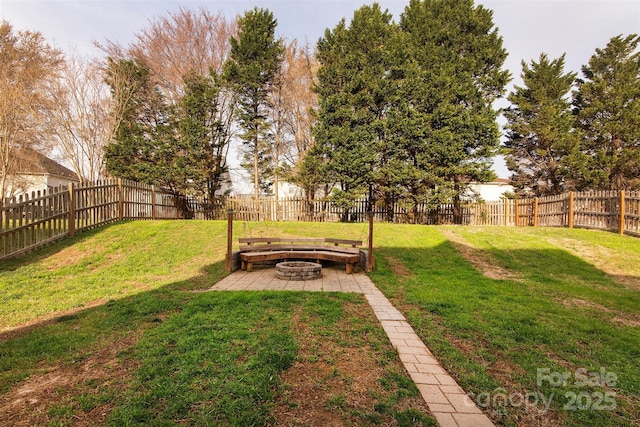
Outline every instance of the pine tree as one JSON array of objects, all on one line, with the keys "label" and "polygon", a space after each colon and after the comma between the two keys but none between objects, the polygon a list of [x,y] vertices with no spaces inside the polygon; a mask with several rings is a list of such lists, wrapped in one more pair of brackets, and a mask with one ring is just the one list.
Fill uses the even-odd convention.
[{"label": "pine tree", "polygon": [[230,58],[224,65],[224,77],[236,94],[238,102],[237,118],[243,131],[241,138],[245,146],[245,166],[252,172],[254,185],[254,194],[257,204],[260,191],[268,188],[269,182],[264,178],[269,176],[271,163],[268,158],[271,152],[271,141],[270,127],[267,119],[270,106],[269,97],[274,77],[281,65],[284,51],[282,43],[275,39],[275,30],[277,23],[271,12],[265,9],[254,8],[238,20],[239,30],[237,37],[232,37]]},{"label": "pine tree", "polygon": [[178,190],[174,160],[176,146],[175,135],[170,122],[171,110],[166,103],[164,98],[151,81],[149,69],[136,61],[128,60],[110,61],[107,73],[107,82],[111,87],[115,104],[114,113],[119,116],[114,120],[115,126],[112,140],[105,147],[105,155],[106,169],[111,175],[150,184],[160,185],[174,191]]},{"label": "pine tree", "polygon": [[638,35],[633,34],[626,37],[618,36],[612,38],[604,49],[596,49],[596,53],[590,58],[588,65],[582,67],[584,80],[578,80],[578,89],[574,94],[574,103],[577,120],[576,126],[582,131],[581,150],[587,157],[587,167],[579,171],[584,179],[584,185],[589,188],[613,190],[640,189],[640,53],[638,49],[640,39]]},{"label": "pine tree", "polygon": [[228,131],[229,126],[221,122],[220,105],[220,92],[222,88],[217,75],[213,73],[209,76],[203,76],[196,73],[192,73],[184,78],[184,93],[180,99],[180,103],[177,109],[177,128],[179,132],[178,144],[179,150],[176,160],[178,168],[182,176],[181,180],[190,193],[207,196],[209,200],[213,200],[224,183],[223,178],[228,169],[226,162],[226,152],[230,136]]},{"label": "pine tree", "polygon": [[434,181],[422,183],[416,188],[416,196],[426,188],[433,188],[437,193],[453,198],[456,221],[461,221],[459,202],[465,192],[469,181],[487,181],[493,178],[491,164],[499,143],[499,128],[496,120],[498,112],[493,108],[494,101],[503,95],[510,74],[501,68],[507,55],[492,19],[492,12],[480,6],[474,6],[473,0],[412,0],[401,16],[400,27],[407,35],[407,48],[410,59],[407,63],[402,99],[407,102],[411,126],[412,156],[420,171],[428,171],[428,175],[419,180],[429,179]]},{"label": "pine tree", "polygon": [[331,196],[334,202],[344,210],[343,220],[347,220],[349,210],[353,205],[354,200],[366,194],[372,195],[380,167],[380,152],[384,139],[384,123],[389,94],[393,90],[387,75],[390,57],[385,45],[397,29],[390,23],[391,15],[375,4],[371,6],[364,6],[355,11],[349,27],[343,19],[332,31],[327,30],[317,45],[317,57],[320,64],[316,89],[319,99],[318,120],[314,132],[316,142],[309,154],[317,160],[306,160],[307,170],[311,164],[316,172],[321,174],[325,183],[336,185]]},{"label": "pine tree", "polygon": [[516,88],[507,98],[513,105],[504,112],[507,119],[506,163],[512,173],[511,180],[517,193],[526,197],[552,195],[575,189],[575,184],[570,180],[571,167],[576,157],[578,148],[578,140],[573,129],[574,119],[568,97],[577,73],[564,73],[564,55],[552,61],[543,52],[536,63],[533,59],[530,65],[522,61],[523,70],[521,76],[525,86]]}]

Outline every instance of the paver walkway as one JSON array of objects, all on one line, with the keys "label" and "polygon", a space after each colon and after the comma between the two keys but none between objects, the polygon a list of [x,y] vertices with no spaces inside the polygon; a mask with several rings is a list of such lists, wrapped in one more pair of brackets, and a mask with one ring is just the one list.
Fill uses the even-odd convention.
[{"label": "paver walkway", "polygon": [[277,279],[273,268],[255,269],[252,273],[239,271],[227,276],[210,289],[215,290],[298,290],[326,292],[352,292],[364,294],[404,365],[420,391],[431,412],[441,427],[482,427],[495,425],[480,410],[457,383],[442,367],[402,315],[364,273],[359,273],[348,275],[338,269],[330,268],[323,268],[323,278],[310,281],[286,281]]}]

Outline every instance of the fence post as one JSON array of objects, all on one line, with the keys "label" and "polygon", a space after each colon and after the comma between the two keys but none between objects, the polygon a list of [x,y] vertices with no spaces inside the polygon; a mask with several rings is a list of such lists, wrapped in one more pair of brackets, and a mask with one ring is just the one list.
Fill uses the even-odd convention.
[{"label": "fence post", "polygon": [[620,200],[619,204],[620,208],[619,219],[619,234],[623,236],[625,229],[625,194],[624,190],[620,190]]},{"label": "fence post", "polygon": [[118,188],[118,220],[122,222],[124,215],[124,196],[122,183],[122,179],[118,178],[117,182]]},{"label": "fence post", "polygon": [[152,220],[155,220],[156,218],[156,199],[155,186],[153,185],[151,186],[152,202]]},{"label": "fence post", "polygon": [[514,201],[514,223],[515,227],[518,227],[518,213],[519,205],[517,197]]},{"label": "fence post", "polygon": [[227,230],[228,228],[227,239],[227,252],[225,262],[225,271],[231,274],[233,266],[232,256],[233,256],[232,252],[233,228],[233,209],[228,209],[227,213],[228,215],[228,223]]},{"label": "fence post", "polygon": [[373,224],[374,214],[371,210],[368,213],[369,222],[368,245],[367,268],[367,272],[373,271],[374,264],[373,255]]},{"label": "fence post", "polygon": [[574,205],[575,193],[576,192],[572,191],[569,194],[569,202],[568,223],[568,227],[570,228],[574,228]]},{"label": "fence post", "polygon": [[537,196],[534,200],[534,204],[533,215],[534,215],[533,222],[533,226],[536,227],[538,226],[539,203],[539,199]]},{"label": "fence post", "polygon": [[74,188],[74,184],[70,182],[68,186],[69,202],[69,215],[68,220],[69,236],[74,238],[75,230],[75,209]]},{"label": "fence post", "polygon": [[510,199],[506,198],[504,200],[504,226],[508,226],[508,219],[509,207]]}]

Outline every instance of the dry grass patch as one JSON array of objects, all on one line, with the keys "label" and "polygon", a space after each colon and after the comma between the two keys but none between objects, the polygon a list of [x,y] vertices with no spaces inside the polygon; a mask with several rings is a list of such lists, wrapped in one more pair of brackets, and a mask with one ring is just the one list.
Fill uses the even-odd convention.
[{"label": "dry grass patch", "polygon": [[431,420],[423,415],[430,412],[389,343],[379,347],[378,337],[361,337],[354,340],[353,325],[354,319],[361,319],[363,323],[377,322],[371,310],[362,310],[361,304],[344,304],[345,316],[331,329],[332,333],[328,335],[300,317],[300,309],[296,315],[298,354],[296,362],[281,375],[284,390],[277,399],[274,414],[275,426],[306,426],[383,425],[387,426],[404,425],[432,425]]},{"label": "dry grass patch", "polygon": [[611,309],[603,305],[577,298],[560,301],[566,308],[582,307],[588,307],[608,314],[612,316],[610,320],[612,323],[630,327],[640,327],[640,315],[633,313],[627,313]]},{"label": "dry grass patch", "polygon": [[496,260],[488,254],[471,246],[469,242],[460,235],[449,229],[441,229],[440,231],[461,255],[474,266],[474,268],[486,277],[495,280],[516,280],[520,278],[518,274],[500,266]]},{"label": "dry grass patch", "polygon": [[606,273],[617,283],[630,289],[636,290],[640,290],[640,263],[635,259],[630,259],[609,248],[572,238],[548,238],[549,243],[559,247],[581,258],[590,263],[600,270]]},{"label": "dry grass patch", "polygon": [[121,353],[133,347],[140,336],[140,332],[130,332],[126,337],[106,342],[86,359],[75,361],[71,364],[51,366],[41,369],[0,397],[0,419],[4,425],[21,426],[51,425],[65,419],[74,426],[86,426],[103,425],[111,412],[117,396],[124,392],[136,367],[135,362],[120,358]]}]

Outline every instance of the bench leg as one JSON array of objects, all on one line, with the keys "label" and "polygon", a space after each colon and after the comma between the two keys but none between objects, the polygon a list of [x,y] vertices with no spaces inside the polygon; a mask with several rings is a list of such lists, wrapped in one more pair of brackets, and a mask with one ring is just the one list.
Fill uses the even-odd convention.
[{"label": "bench leg", "polygon": [[247,270],[247,272],[251,272],[252,270],[252,264],[251,262],[247,262],[246,272]]},{"label": "bench leg", "polygon": [[246,271],[247,267],[247,262],[243,260],[241,262],[241,269],[242,271]]},{"label": "bench leg", "polygon": [[352,265],[350,263],[346,263],[346,273],[348,274],[352,274]]}]

